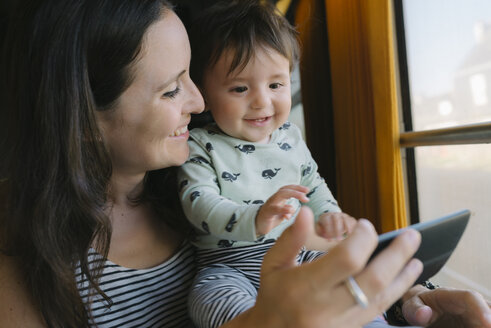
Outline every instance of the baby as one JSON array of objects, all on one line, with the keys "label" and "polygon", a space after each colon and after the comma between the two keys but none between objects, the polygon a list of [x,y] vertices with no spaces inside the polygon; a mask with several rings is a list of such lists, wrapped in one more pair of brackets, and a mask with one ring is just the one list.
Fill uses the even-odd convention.
[{"label": "baby", "polygon": [[[190,315],[198,327],[217,327],[251,307],[255,301],[262,258],[274,242],[291,223],[302,202],[311,208],[316,218],[316,232],[324,238],[311,236],[310,244],[318,246],[321,239],[340,240],[350,231],[357,220],[341,211],[335,199],[317,170],[317,166],[302,138],[300,130],[293,124],[287,121],[291,107],[290,73],[298,57],[296,32],[283,16],[266,2],[241,0],[221,3],[211,8],[194,23],[190,32],[192,52],[191,74],[204,96],[206,107],[212,114],[214,121],[203,128],[196,128],[190,131],[190,158],[180,169],[178,178],[180,197],[185,214],[196,229],[194,244],[198,247],[198,272],[189,301]],[[324,253],[305,250],[298,255],[298,262],[311,261]]]}]

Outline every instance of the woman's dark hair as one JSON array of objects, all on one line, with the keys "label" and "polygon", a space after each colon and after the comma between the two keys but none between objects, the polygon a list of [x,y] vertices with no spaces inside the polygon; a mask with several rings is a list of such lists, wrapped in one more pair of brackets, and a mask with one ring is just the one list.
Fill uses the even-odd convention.
[{"label": "woman's dark hair", "polygon": [[232,50],[234,56],[228,73],[232,73],[235,69],[243,69],[247,64],[258,48],[271,48],[290,60],[290,69],[298,59],[299,55],[297,32],[270,1],[250,0],[233,0],[231,1],[222,1],[206,10],[193,21],[189,30],[189,34],[192,51],[192,57],[190,71],[192,79],[198,86],[202,85],[203,75],[206,69],[213,67],[225,51]]},{"label": "woman's dark hair", "polygon": [[[90,311],[87,312],[78,292],[74,270],[78,265],[93,290],[103,294],[98,286],[97,279],[104,263],[89,264],[87,258],[90,247],[95,245],[100,255],[107,256],[111,234],[111,224],[105,212],[107,189],[112,170],[111,161],[101,140],[95,119],[95,111],[113,110],[113,106],[132,81],[133,63],[138,59],[146,30],[172,7],[164,0],[33,0],[17,2],[17,10],[12,12],[3,51],[0,89],[2,93],[1,146],[2,159],[0,168],[2,189],[7,192],[0,217],[2,251],[17,258],[34,301],[49,327],[85,327],[90,321]],[[152,202],[159,214],[169,212],[174,195],[155,195],[166,190],[160,185],[173,177],[166,169],[150,173],[145,180],[145,188],[140,200]]]}]

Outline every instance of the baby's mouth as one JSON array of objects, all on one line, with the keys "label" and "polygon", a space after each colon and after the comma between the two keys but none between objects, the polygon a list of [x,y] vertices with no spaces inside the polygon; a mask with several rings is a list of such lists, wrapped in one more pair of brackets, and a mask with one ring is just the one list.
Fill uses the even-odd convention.
[{"label": "baby's mouth", "polygon": [[263,122],[269,119],[271,117],[269,116],[265,117],[264,117],[253,119],[245,119],[246,121],[255,122]]}]

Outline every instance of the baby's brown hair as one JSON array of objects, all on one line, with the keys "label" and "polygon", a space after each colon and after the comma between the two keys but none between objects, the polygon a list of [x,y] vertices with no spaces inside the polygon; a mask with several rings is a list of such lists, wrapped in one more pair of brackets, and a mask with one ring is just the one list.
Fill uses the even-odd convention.
[{"label": "baby's brown hair", "polygon": [[235,0],[231,1],[222,1],[204,11],[193,23],[189,31],[192,53],[190,73],[193,80],[198,86],[202,86],[203,76],[207,69],[213,67],[225,51],[232,51],[234,57],[228,72],[231,73],[237,69],[242,70],[254,55],[257,48],[271,48],[287,58],[290,62],[290,71],[300,56],[296,30],[291,25],[276,8],[276,7],[267,1],[253,0]]}]

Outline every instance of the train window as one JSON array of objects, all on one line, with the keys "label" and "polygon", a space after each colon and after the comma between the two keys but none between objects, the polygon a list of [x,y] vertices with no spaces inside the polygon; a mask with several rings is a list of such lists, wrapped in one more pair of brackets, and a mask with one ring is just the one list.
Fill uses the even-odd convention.
[{"label": "train window", "polygon": [[470,209],[473,214],[461,243],[444,269],[431,281],[444,285],[474,289],[491,299],[491,256],[491,242],[489,237],[491,230],[491,27],[491,2],[487,0],[394,0],[399,58],[404,122],[406,132],[401,135],[401,145],[406,148],[411,218],[422,221],[445,213],[464,208]]}]

